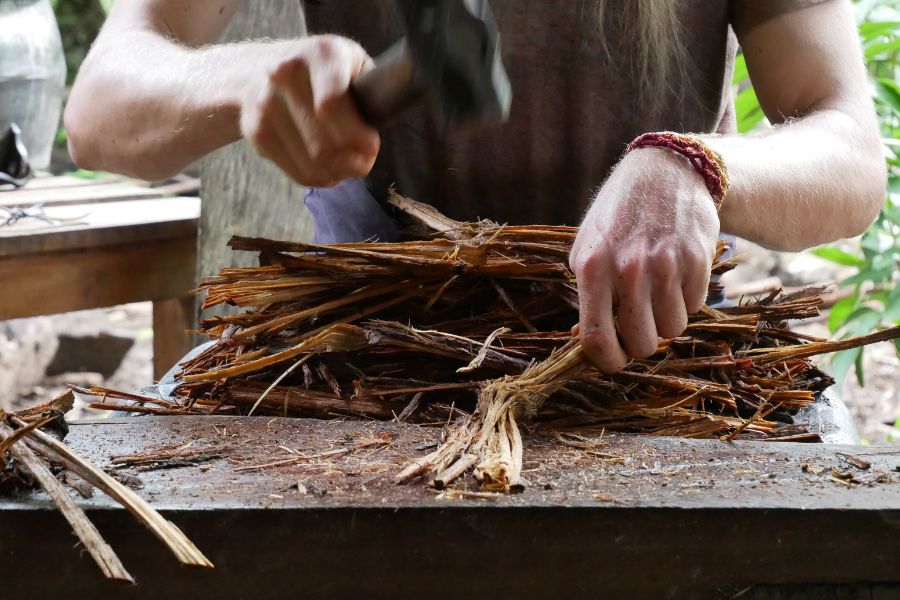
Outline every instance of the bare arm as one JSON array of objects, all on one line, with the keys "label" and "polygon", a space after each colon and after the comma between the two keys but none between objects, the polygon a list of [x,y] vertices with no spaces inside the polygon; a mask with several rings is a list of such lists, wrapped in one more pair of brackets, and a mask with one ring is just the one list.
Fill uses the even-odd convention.
[{"label": "bare arm", "polygon": [[873,220],[884,197],[885,167],[849,1],[836,0],[777,17],[741,35],[750,73],[764,111],[779,126],[762,135],[704,136],[706,142],[723,156],[732,183],[719,215],[702,180],[683,157],[659,148],[643,148],[627,153],[600,190],[579,231],[570,260],[579,282],[580,333],[586,352],[601,370],[619,371],[630,357],[646,357],[656,350],[658,337],[675,337],[685,330],[688,313],[699,310],[705,299],[715,240],[721,228],[772,248],[794,250],[861,233]]},{"label": "bare arm", "polygon": [[354,42],[329,35],[302,39],[215,45],[242,0],[128,0],[115,3],[106,24],[82,66],[66,107],[65,120],[72,156],[83,167],[121,172],[149,179],[165,178],[211,151],[245,136],[263,154],[301,184],[324,185],[369,172],[379,147],[378,133],[364,124],[355,111],[347,92],[350,80],[370,65],[370,57]]},{"label": "bare arm", "polygon": [[713,138],[705,140],[723,156],[729,170],[731,189],[720,215],[722,229],[774,249],[794,251],[862,233],[875,218],[884,199],[886,174],[879,135],[850,2],[839,0],[791,13],[764,23],[740,37],[753,85],[766,115],[776,127],[764,134]]}]

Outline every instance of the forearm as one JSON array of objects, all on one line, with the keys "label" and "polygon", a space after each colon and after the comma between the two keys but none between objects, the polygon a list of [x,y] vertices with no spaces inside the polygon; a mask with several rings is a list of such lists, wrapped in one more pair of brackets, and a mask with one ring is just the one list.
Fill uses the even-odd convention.
[{"label": "forearm", "polygon": [[704,140],[722,155],[727,166],[731,187],[720,213],[721,228],[769,248],[781,250],[797,250],[861,233],[874,219],[884,198],[885,170],[877,131],[868,118],[856,119],[837,109],[824,109],[757,135],[709,137]]},{"label": "forearm", "polygon": [[259,73],[261,60],[278,52],[278,42],[262,42],[191,48],[181,46],[151,31],[134,30],[120,33],[95,45],[86,60],[70,96],[65,116],[65,122],[74,159],[80,166],[124,173],[149,179],[159,179],[170,175],[207,153],[240,138],[240,95],[248,93],[250,73]]}]

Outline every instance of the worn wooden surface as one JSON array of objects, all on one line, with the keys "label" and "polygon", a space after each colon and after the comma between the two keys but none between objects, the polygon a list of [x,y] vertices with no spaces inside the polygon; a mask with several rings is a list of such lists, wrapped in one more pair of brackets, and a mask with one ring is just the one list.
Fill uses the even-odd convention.
[{"label": "worn wooden surface", "polygon": [[[113,455],[187,443],[226,456],[184,467],[145,471],[121,469],[142,482],[141,494],[175,521],[217,565],[215,572],[203,573],[178,568],[153,539],[103,496],[81,501],[138,579],[138,587],[123,589],[101,581],[89,561],[73,551],[65,525],[41,494],[0,502],[0,574],[7,590],[36,597],[51,589],[64,589],[68,595],[104,593],[104,597],[153,597],[163,593],[184,597],[281,597],[298,593],[336,597],[455,596],[568,596],[602,592],[639,597],[727,597],[760,583],[772,590],[805,589],[811,584],[888,585],[886,594],[900,591],[900,449],[754,442],[724,442],[608,435],[591,449],[571,448],[540,434],[527,437],[525,472],[530,484],[523,494],[486,499],[458,492],[436,493],[421,482],[398,487],[390,478],[409,457],[424,454],[437,439],[439,430],[388,423],[269,418],[153,417],[75,424],[67,440],[74,450],[107,468]],[[297,464],[255,471],[240,468],[295,457]],[[852,466],[840,453],[852,454],[873,463],[867,471]],[[858,481],[872,480],[871,485],[834,481],[834,474],[849,473]],[[750,594],[742,597],[810,597]]]},{"label": "worn wooden surface", "polygon": [[183,296],[193,285],[192,269],[185,267],[185,263],[192,264],[196,249],[194,237],[159,240],[159,243],[122,244],[83,250],[57,251],[0,258],[0,281],[4,281],[5,291],[0,299],[0,319],[19,318],[95,308],[148,300],[161,300]]},{"label": "worn wooden surface", "polygon": [[[221,268],[229,266],[249,266],[256,258],[254,254],[232,252],[226,245],[232,235],[259,236],[277,239],[310,240],[312,236],[311,218],[303,203],[304,189],[295,184],[270,162],[263,159],[245,142],[241,141],[214,152],[201,162],[203,209],[201,214],[198,262],[198,278],[216,274]],[[296,0],[268,0],[264,2],[246,2],[235,16],[225,36],[226,41],[235,41],[264,38],[282,39],[301,36],[305,33],[301,4]]]},{"label": "worn wooden surface", "polygon": [[0,296],[0,320],[37,316],[148,300],[163,303],[154,308],[155,354],[155,375],[159,376],[184,354],[191,341],[184,331],[193,319],[193,303],[183,300],[195,286],[195,271],[200,200],[194,197],[161,197],[175,189],[196,189],[197,179],[175,182],[167,186],[152,187],[118,179],[97,183],[87,183],[75,177],[36,178],[21,190],[0,192],[0,215],[7,216],[9,210],[28,209],[33,215],[0,227],[0,275],[7,291]]},{"label": "worn wooden surface", "polygon": [[58,251],[83,250],[120,245],[160,245],[167,240],[186,238],[196,238],[197,222],[200,210],[199,198],[176,197],[103,202],[83,201],[77,204],[47,206],[43,212],[49,222],[33,218],[23,219],[11,226],[0,227],[0,258],[15,257]]},{"label": "worn wooden surface", "polygon": [[84,179],[68,175],[39,177],[31,180],[23,187],[17,190],[0,189],[0,208],[27,208],[39,203],[51,206],[58,206],[84,203],[86,198],[96,203],[101,202],[156,198],[167,196],[190,195],[198,190],[198,179],[184,175],[152,185],[145,182],[112,175],[96,180]]},{"label": "worn wooden surface", "polygon": [[[192,327],[195,316],[194,312],[195,298],[192,294],[182,297],[156,301],[153,304],[153,312],[152,317],[154,325],[153,348],[153,369],[154,377],[157,381],[170,369],[174,367],[193,348],[193,341],[192,336],[185,333]],[[157,328],[157,324],[164,325]]]}]

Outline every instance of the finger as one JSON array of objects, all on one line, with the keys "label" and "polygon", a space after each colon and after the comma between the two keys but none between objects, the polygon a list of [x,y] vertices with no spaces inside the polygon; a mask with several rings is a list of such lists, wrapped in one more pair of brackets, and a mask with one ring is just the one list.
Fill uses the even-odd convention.
[{"label": "finger", "polygon": [[339,148],[324,127],[324,123],[309,111],[308,86],[294,81],[279,88],[279,95],[293,124],[289,129],[299,131],[299,138],[304,146],[307,159],[319,171],[336,181],[352,177],[363,176],[371,170],[377,153],[370,155],[365,155],[350,147]]},{"label": "finger", "polygon": [[644,358],[653,354],[658,346],[658,337],[652,308],[650,288],[648,278],[643,274],[639,274],[636,280],[621,289],[616,290],[619,298],[618,313],[618,329],[622,344],[628,356],[636,358]]},{"label": "finger", "polygon": [[263,141],[257,136],[254,140],[260,155],[274,163],[287,175],[296,182],[305,185],[325,186],[334,184],[328,181],[320,180],[310,176],[301,164],[298,164],[287,148],[279,135],[273,131],[266,133],[264,143],[259,143]]},{"label": "finger", "polygon": [[323,58],[321,66],[312,70],[310,76],[313,104],[316,116],[336,146],[352,150],[363,156],[374,158],[380,147],[380,139],[377,131],[363,120],[349,91],[352,80],[373,67],[374,63],[360,46],[344,41],[330,45],[327,38],[319,44],[318,53]]},{"label": "finger", "polygon": [[287,154],[296,172],[301,173],[303,178],[302,184],[322,187],[328,187],[336,184],[343,178],[330,166],[325,166],[317,163],[311,159],[307,150],[302,136],[291,114],[281,97],[277,97],[274,101],[268,116],[269,124],[281,145],[283,152]]},{"label": "finger", "polygon": [[261,155],[274,163],[293,180],[304,185],[333,185],[337,181],[327,173],[317,172],[311,168],[309,157],[293,121],[284,104],[276,94],[270,91],[256,105],[254,114],[248,116],[248,121],[254,124],[247,132],[247,137]]},{"label": "finger", "polygon": [[688,320],[684,299],[684,293],[679,281],[671,278],[654,287],[652,302],[652,309],[657,332],[662,338],[671,338],[679,336],[684,332],[687,326]]},{"label": "finger", "polygon": [[666,254],[658,257],[654,270],[654,280],[651,285],[652,309],[657,332],[662,338],[672,338],[681,335],[684,331],[688,322],[684,299],[684,293],[678,265],[671,254]]},{"label": "finger", "polygon": [[705,305],[708,294],[712,257],[705,261],[703,257],[696,257],[696,256],[684,261],[686,267],[682,282],[683,296],[687,313],[692,314],[697,312]]},{"label": "finger", "polygon": [[618,339],[612,309],[612,292],[605,286],[587,284],[579,287],[579,306],[580,319],[578,329],[585,354],[603,373],[614,373],[619,371],[625,366],[627,359]]},{"label": "finger", "polygon": [[307,85],[301,82],[295,81],[279,86],[278,95],[285,106],[293,124],[293,128],[297,130],[309,156],[312,162],[329,163],[338,154],[338,149],[309,108],[310,92]]}]

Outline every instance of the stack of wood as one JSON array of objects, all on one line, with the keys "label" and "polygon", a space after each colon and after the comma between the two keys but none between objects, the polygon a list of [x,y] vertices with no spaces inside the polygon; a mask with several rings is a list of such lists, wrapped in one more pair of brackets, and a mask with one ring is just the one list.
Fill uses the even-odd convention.
[{"label": "stack of wood", "polygon": [[71,497],[63,482],[83,495],[90,495],[94,487],[101,490],[125,508],[163,542],[173,553],[181,564],[212,568],[212,564],[174,524],[164,518],[130,489],[72,451],[55,437],[41,430],[55,428],[64,434],[67,429],[63,415],[73,407],[73,393],[68,391],[54,400],[19,412],[8,414],[0,409],[0,493],[14,493],[35,488],[43,489],[69,523],[81,543],[107,578],[134,583],[133,578],[84,512]]},{"label": "stack of wood", "polygon": [[[225,270],[203,284],[206,307],[224,304],[242,307],[243,313],[206,320],[201,327],[216,343],[183,364],[178,400],[140,401],[134,410],[162,414],[254,414],[391,419],[450,427],[443,446],[412,463],[398,477],[402,481],[425,475],[441,487],[471,469],[488,488],[515,490],[521,485],[522,442],[519,427],[524,423],[560,431],[622,431],[657,435],[810,441],[818,438],[791,417],[833,382],[807,359],[812,356],[900,336],[897,328],[854,339],[830,342],[789,331],[787,321],[817,316],[821,289],[767,296],[729,308],[705,308],[690,317],[687,329],[681,337],[661,340],[653,357],[631,361],[622,372],[608,377],[591,366],[569,328],[578,321],[577,282],[566,261],[577,230],[571,227],[506,226],[486,221],[472,223],[456,222],[421,204],[395,194],[389,201],[410,219],[410,242],[322,245],[235,237],[232,248],[259,253],[261,267]],[[720,249],[711,271],[718,275],[734,267]],[[116,406],[108,397],[99,408]]]}]

